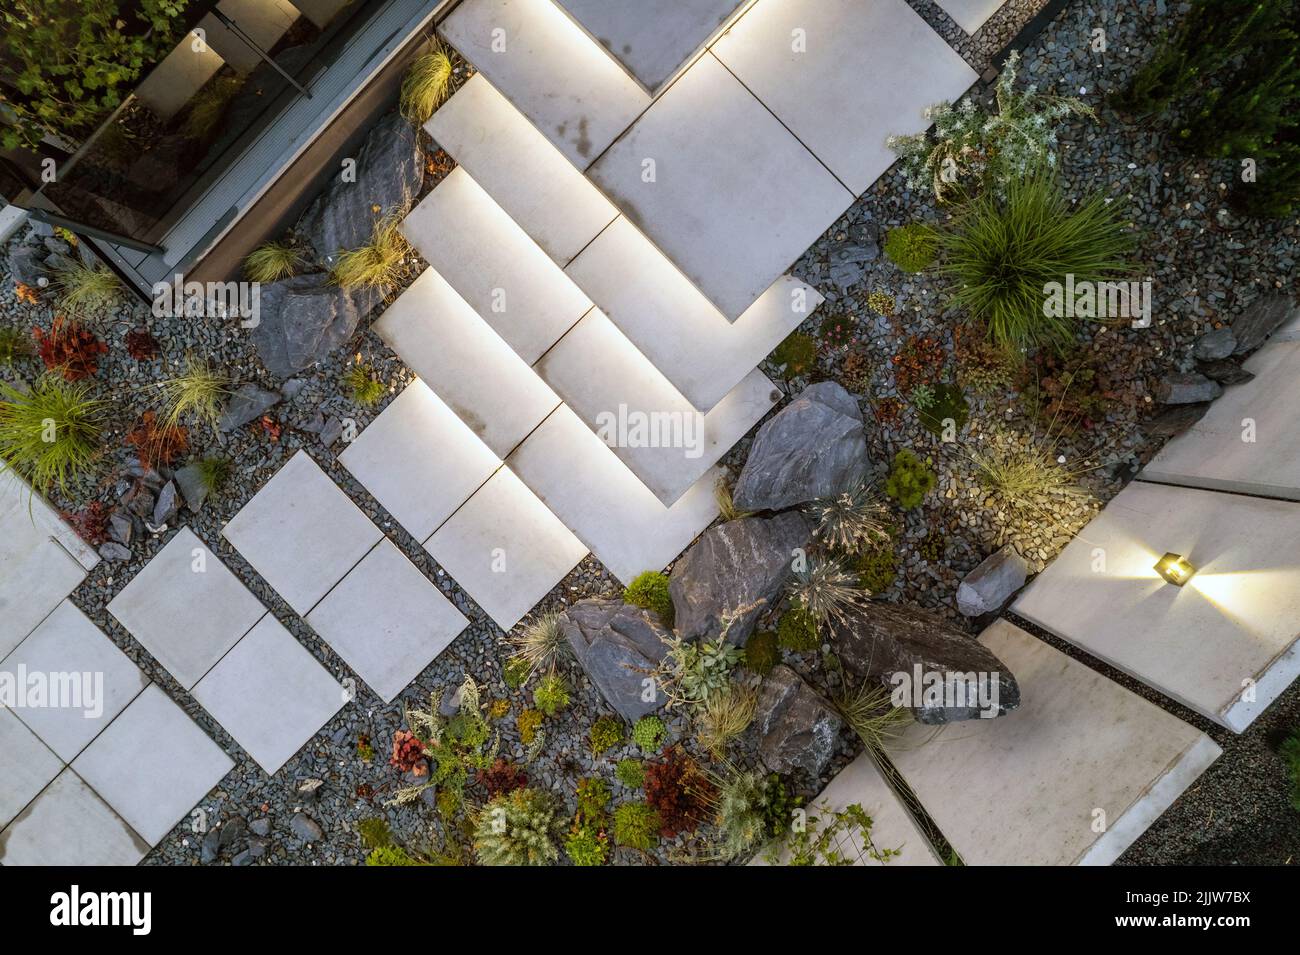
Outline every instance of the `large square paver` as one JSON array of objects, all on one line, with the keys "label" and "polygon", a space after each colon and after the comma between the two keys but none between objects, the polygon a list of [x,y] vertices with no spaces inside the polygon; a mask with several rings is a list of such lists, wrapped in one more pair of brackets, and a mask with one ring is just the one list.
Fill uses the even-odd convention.
[{"label": "large square paver", "polygon": [[950,724],[938,729],[914,724],[889,756],[930,816],[968,865],[1059,865],[1112,863],[1220,755],[1220,748],[1203,733],[1008,622],[998,620],[979,638],[1015,675],[1021,690],[1021,707],[1003,717]]},{"label": "large square paver", "polygon": [[195,687],[192,695],[269,774],[274,775],[345,703],[345,690],[325,669],[271,614],[267,614]]},{"label": "large square paver", "polygon": [[408,386],[339,456],[339,460],[413,537],[422,542],[488,479],[500,465],[499,458],[419,379]]},{"label": "large square paver", "polygon": [[305,619],[384,702],[391,702],[438,656],[467,625],[468,621],[428,578],[388,540],[382,540]]},{"label": "large square paver", "polygon": [[151,845],[155,845],[235,766],[232,760],[156,685],[150,685],[100,734],[72,764],[72,769],[103,798],[108,805]]},{"label": "large square paver", "polygon": [[[713,48],[713,52],[854,194],[861,195],[897,158],[884,144],[890,135],[917,133],[930,125],[922,111],[937,102],[957,100],[976,80],[977,73],[903,0],[786,0],[758,3]],[[797,50],[791,36],[802,30],[806,45]]]},{"label": "large square paver", "polygon": [[0,864],[7,866],[132,866],[138,864],[150,850],[150,845],[71,770],[64,770],[0,836]]},{"label": "large square paver", "polygon": [[[13,820],[63,769],[63,762],[9,709],[0,708],[0,763],[5,769],[0,775],[0,830]],[[0,856],[3,849],[3,838],[0,838]]]},{"label": "large square paver", "polygon": [[591,168],[589,176],[730,321],[738,319],[819,236],[852,204],[854,197],[712,54],[700,58]]},{"label": "large square paver", "polygon": [[656,93],[721,30],[746,0],[554,0],[650,94]]},{"label": "large square paver", "polygon": [[936,0],[939,6],[968,34],[974,35],[995,12],[1002,7],[1006,0]]},{"label": "large square paver", "polygon": [[437,531],[425,545],[430,554],[504,631],[509,631],[587,555],[587,549],[552,512],[507,468],[502,468]]},{"label": "large square paver", "polygon": [[368,553],[383,534],[305,451],[298,451],[225,527],[223,535],[299,615],[304,615]]},{"label": "large square paver", "polygon": [[[1015,612],[1237,733],[1241,731],[1300,674],[1300,564],[1296,559],[1300,528],[1300,504],[1138,482],[1123,489],[1013,604]],[[1165,552],[1181,553],[1199,570],[1182,588],[1165,582],[1152,568]]]},{"label": "large square paver", "polygon": [[44,675],[50,688],[49,705],[21,708],[21,719],[65,762],[69,762],[147,686],[148,681],[140,669],[72,603],[65,600],[0,665],[0,673],[10,673],[17,681],[19,672]]},{"label": "large square paver", "polygon": [[188,690],[266,613],[261,603],[188,527],[182,528],[167,544],[108,605],[109,612]]}]

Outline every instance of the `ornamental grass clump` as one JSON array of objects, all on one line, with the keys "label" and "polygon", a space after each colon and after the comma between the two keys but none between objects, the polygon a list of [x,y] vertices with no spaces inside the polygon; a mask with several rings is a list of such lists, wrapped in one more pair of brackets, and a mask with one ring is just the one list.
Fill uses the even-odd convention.
[{"label": "ornamental grass clump", "polygon": [[156,409],[161,426],[173,429],[184,424],[203,426],[215,429],[220,422],[225,400],[231,393],[231,383],[228,376],[214,369],[204,360],[189,352],[185,357],[180,373],[158,384],[159,394]]},{"label": "ornamental grass clump", "polygon": [[890,539],[887,527],[887,509],[868,484],[858,482],[847,490],[828,498],[818,499],[805,506],[805,512],[814,524],[814,537],[832,549],[850,555],[881,545]]},{"label": "ornamental grass clump", "polygon": [[123,287],[119,277],[105,266],[100,265],[90,266],[76,258],[57,270],[51,284],[57,296],[60,307],[71,314],[105,310],[118,304],[122,298]]},{"label": "ornamental grass clump", "polygon": [[332,276],[335,283],[344,289],[375,288],[396,284],[407,258],[413,251],[400,230],[402,216],[390,215],[379,220],[375,225],[370,243],[363,246],[340,253],[333,267]]},{"label": "ornamental grass clump", "polygon": [[435,39],[430,50],[415,60],[408,69],[401,84],[399,107],[402,116],[415,125],[422,125],[428,121],[436,110],[449,97],[454,79],[454,66],[451,50]]},{"label": "ornamental grass clump", "polygon": [[553,864],[559,857],[557,839],[563,825],[558,801],[550,793],[534,788],[519,788],[490,800],[477,814],[474,832],[473,845],[479,864],[491,866],[537,866]]},{"label": "ornamental grass clump", "polygon": [[252,282],[269,283],[294,276],[303,265],[301,255],[288,243],[276,241],[269,241],[257,247],[245,257],[243,265],[245,273]]},{"label": "ornamental grass clump", "polygon": [[530,673],[542,670],[551,670],[556,666],[562,656],[569,652],[569,647],[560,623],[561,617],[558,612],[551,611],[543,613],[523,627],[521,631],[510,636],[509,640],[515,651],[510,660]]},{"label": "ornamental grass clump", "polygon": [[44,376],[25,393],[6,382],[0,382],[0,462],[29,481],[37,491],[46,492],[55,487],[65,493],[74,481],[91,471],[100,453],[99,438],[107,404],[91,396],[88,384],[68,382],[52,376]]},{"label": "ornamental grass clump", "polygon": [[887,745],[896,740],[911,720],[910,711],[903,707],[894,707],[889,689],[874,683],[864,683],[854,690],[846,686],[834,697],[834,704],[847,725],[855,732],[866,747],[876,753],[883,752]]},{"label": "ornamental grass clump", "polygon": [[719,693],[713,694],[702,704],[697,715],[697,737],[701,745],[716,759],[720,759],[731,742],[740,737],[753,721],[757,708],[758,694],[756,688],[732,684]]},{"label": "ornamental grass clump", "polygon": [[1059,459],[1050,440],[1020,439],[1011,435],[997,436],[985,447],[969,453],[976,470],[976,479],[992,501],[993,510],[1005,512],[1015,524],[1043,522],[1051,526],[1057,522],[1055,512],[1062,508],[1072,510],[1075,503],[1087,497],[1089,492],[1078,483],[1084,471],[1071,468]]}]

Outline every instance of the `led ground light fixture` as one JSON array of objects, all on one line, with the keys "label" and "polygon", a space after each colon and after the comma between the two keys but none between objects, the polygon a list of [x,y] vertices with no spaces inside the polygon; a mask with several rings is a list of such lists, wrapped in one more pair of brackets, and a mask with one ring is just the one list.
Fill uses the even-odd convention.
[{"label": "led ground light fixture", "polygon": [[1180,555],[1169,551],[1155,564],[1154,568],[1164,580],[1176,586],[1182,586],[1195,574],[1196,570],[1187,559]]}]

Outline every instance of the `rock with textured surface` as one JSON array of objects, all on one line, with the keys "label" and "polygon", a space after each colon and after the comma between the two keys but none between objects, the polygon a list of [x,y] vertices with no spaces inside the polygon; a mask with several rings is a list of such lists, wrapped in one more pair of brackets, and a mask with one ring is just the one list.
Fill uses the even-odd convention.
[{"label": "rock with textured surface", "polygon": [[224,432],[230,432],[260,417],[268,410],[282,400],[279,392],[264,389],[252,382],[248,382],[239,386],[229,400],[220,418],[219,429]]},{"label": "rock with textured surface", "polygon": [[805,547],[812,531],[801,514],[792,512],[769,518],[752,517],[731,521],[709,529],[676,563],[669,580],[675,615],[675,628],[681,637],[715,639],[722,631],[724,617],[733,615],[741,607],[753,608],[734,618],[728,631],[728,641],[743,646],[760,614],[770,608],[790,574],[793,549]]},{"label": "rock with textured surface", "polygon": [[1207,377],[1224,385],[1232,385],[1244,383],[1254,379],[1255,375],[1247,370],[1237,361],[1225,359],[1198,363],[1198,369]]},{"label": "rock with textured surface", "polygon": [[1028,567],[1013,545],[1009,544],[984,560],[964,578],[957,591],[956,600],[959,611],[965,616],[974,617],[999,610],[1011,596],[1023,587],[1027,577]]},{"label": "rock with textured surface", "polygon": [[43,245],[36,245],[25,242],[16,242],[11,245],[8,255],[8,268],[11,276],[15,283],[21,283],[35,289],[40,287],[41,280],[47,278],[47,269],[43,261],[47,253]]},{"label": "rock with textured surface", "polygon": [[751,511],[776,510],[838,494],[865,480],[868,466],[863,421],[857,399],[837,383],[826,381],[808,387],[759,430],[734,491],[734,502],[738,509]]},{"label": "rock with textured surface", "polygon": [[633,721],[659,709],[667,700],[657,691],[650,700],[645,699],[645,681],[661,660],[666,649],[665,640],[671,636],[652,612],[611,599],[585,599],[568,608],[558,619],[561,630],[588,677],[613,708],[626,719]]},{"label": "rock with textured surface", "polygon": [[1142,424],[1142,428],[1149,436],[1156,437],[1171,438],[1183,433],[1189,429],[1204,417],[1210,406],[1210,401],[1192,404],[1170,406]]},{"label": "rock with textured surface", "polygon": [[777,665],[765,678],[760,689],[754,722],[759,737],[758,752],[765,766],[773,772],[787,773],[800,768],[815,778],[825,769],[834,751],[839,732],[843,724],[837,712],[792,669],[784,665]]},{"label": "rock with textured surface", "polygon": [[1162,381],[1157,391],[1157,397],[1162,403],[1171,405],[1182,404],[1189,404],[1212,401],[1222,395],[1222,387],[1216,382],[1201,374],[1194,372],[1173,373]]},{"label": "rock with textured surface", "polygon": [[290,826],[293,833],[302,841],[308,843],[319,842],[323,837],[323,831],[319,824],[305,814],[297,813],[292,816]]},{"label": "rock with textured surface", "polygon": [[1213,361],[1226,358],[1233,354],[1237,344],[1236,338],[1231,328],[1224,327],[1212,330],[1202,335],[1196,342],[1193,348],[1193,355],[1197,361]]},{"label": "rock with textured surface", "polygon": [[1232,329],[1237,343],[1233,354],[1242,355],[1257,348],[1280,327],[1296,314],[1298,307],[1290,295],[1283,293],[1275,293],[1259,299],[1244,313],[1233,320]]},{"label": "rock with textured surface", "polygon": [[182,502],[174,481],[168,481],[158,494],[152,515],[152,522],[155,527],[161,527],[169,524],[176,518]]},{"label": "rock with textured surface", "polygon": [[176,471],[174,478],[189,509],[196,513],[200,511],[209,493],[208,485],[199,466],[195,464],[189,464]]},{"label": "rock with textured surface", "polygon": [[113,541],[109,541],[98,548],[98,552],[101,558],[110,562],[115,562],[129,560],[133,553],[126,547]]},{"label": "rock with textured surface", "polygon": [[259,324],[251,332],[259,356],[269,372],[277,378],[288,377],[320,360],[351,337],[359,323],[380,301],[379,290],[364,288],[345,290],[333,284],[325,274],[294,276],[265,286],[261,292]]}]

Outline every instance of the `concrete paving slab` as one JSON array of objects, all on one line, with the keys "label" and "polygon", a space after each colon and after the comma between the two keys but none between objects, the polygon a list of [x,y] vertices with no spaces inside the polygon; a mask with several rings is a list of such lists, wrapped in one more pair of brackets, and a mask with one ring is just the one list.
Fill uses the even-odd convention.
[{"label": "concrete paving slab", "polygon": [[559,266],[564,267],[619,214],[612,204],[481,74],[476,74],[436,112],[424,128]]},{"label": "concrete paving slab", "polygon": [[385,538],[306,617],[308,623],[386,704],[396,698],[451,642],[469,622],[427,577]]},{"label": "concrete paving slab", "polygon": [[889,135],[917,133],[929,125],[922,112],[937,101],[956,101],[977,80],[977,73],[903,0],[788,0],[758,3],[711,50],[856,196],[866,191],[897,157],[884,144]]},{"label": "concrete paving slab", "polygon": [[261,603],[188,527],[183,527],[109,604],[107,610],[188,690],[266,613]]},{"label": "concrete paving slab", "polygon": [[[0,831],[9,824],[63,770],[63,762],[9,709],[0,707],[0,761],[6,769],[0,775]],[[4,839],[0,835],[0,858],[2,858]]]},{"label": "concrete paving slab", "polygon": [[549,0],[466,0],[440,26],[441,33],[556,146],[577,169],[586,169],[633,121],[650,103],[650,96],[575,23]]},{"label": "concrete paving slab", "polygon": [[737,320],[818,237],[850,206],[855,197],[710,53],[699,60],[591,167],[589,175],[623,213],[652,240],[730,321]]},{"label": "concrete paving slab", "polygon": [[[1240,732],[1300,674],[1300,565],[1296,561],[1296,542],[1300,537],[1300,504],[1136,481],[1123,489],[1016,600],[1013,611],[1235,732]],[[1152,568],[1166,551],[1184,555],[1198,571],[1182,588],[1163,581]]]},{"label": "concrete paving slab", "polygon": [[1206,735],[1005,620],[994,622],[979,640],[1015,674],[1021,690],[1022,705],[1001,718],[950,724],[938,729],[914,724],[890,753],[891,760],[940,829],[968,865],[1044,865],[1111,864],[1220,755],[1221,749]]},{"label": "concrete paving slab", "polygon": [[476,493],[424,544],[428,552],[504,631],[509,630],[538,603],[588,554],[587,549],[562,523],[508,468],[502,468]]},{"label": "concrete paving slab", "polygon": [[11,471],[0,471],[0,527],[8,528],[5,522],[11,514],[22,514],[60,544],[87,571],[94,569],[100,562],[99,554],[88,544],[60,517],[59,512],[40,495],[33,495],[30,486]]},{"label": "concrete paving slab", "polygon": [[151,684],[72,762],[71,767],[119,815],[151,845],[156,845],[235,766],[232,760],[156,685]]},{"label": "concrete paving slab", "polygon": [[434,270],[429,268],[384,313],[373,328],[498,458],[504,458],[560,403],[560,399],[469,304]]},{"label": "concrete paving slab", "polygon": [[186,107],[194,96],[225,65],[225,61],[210,46],[194,44],[197,35],[192,32],[146,76],[134,91],[134,95],[163,122],[169,121]]},{"label": "concrete paving slab", "polygon": [[974,35],[993,14],[1004,4],[1007,0],[936,0],[939,6],[968,34]]},{"label": "concrete paving slab", "polygon": [[0,864],[7,866],[135,866],[150,851],[150,845],[138,834],[71,770],[64,770],[0,836]]},{"label": "concrete paving slab", "polygon": [[344,706],[344,687],[306,650],[274,616],[268,613],[193,689],[193,696],[270,775],[274,774]]},{"label": "concrete paving slab", "polygon": [[821,304],[824,298],[814,288],[787,275],[781,277],[734,323],[728,321],[627,218],[620,217],[596,238],[565,270],[639,351],[648,358],[697,410],[710,411]]},{"label": "concrete paving slab", "polygon": [[299,615],[305,615],[366,555],[383,534],[311,458],[307,453],[299,450],[226,526],[222,534],[289,604]]},{"label": "concrete paving slab", "polygon": [[149,684],[141,670],[70,601],[64,600],[0,665],[0,674],[9,674],[17,685],[29,685],[34,676],[44,688],[44,702],[15,709],[16,714],[65,762],[70,762]]},{"label": "concrete paving slab", "polygon": [[70,554],[24,512],[14,510],[0,515],[0,658],[10,652],[84,579],[86,571]]},{"label": "concrete paving slab", "polygon": [[714,467],[671,507],[666,507],[569,408],[562,405],[534,432],[506,462],[511,469],[619,580],[626,584],[644,570],[660,570],[685,549],[718,515],[714,490],[720,471]]},{"label": "concrete paving slab", "polygon": [[422,382],[417,380],[408,386],[338,457],[341,462],[416,540],[424,541],[500,467],[500,461],[457,415]]},{"label": "concrete paving slab", "polygon": [[524,362],[531,365],[590,309],[591,304],[584,294],[467,172],[458,166],[404,220],[402,232],[428,262],[464,300],[509,344]]}]

